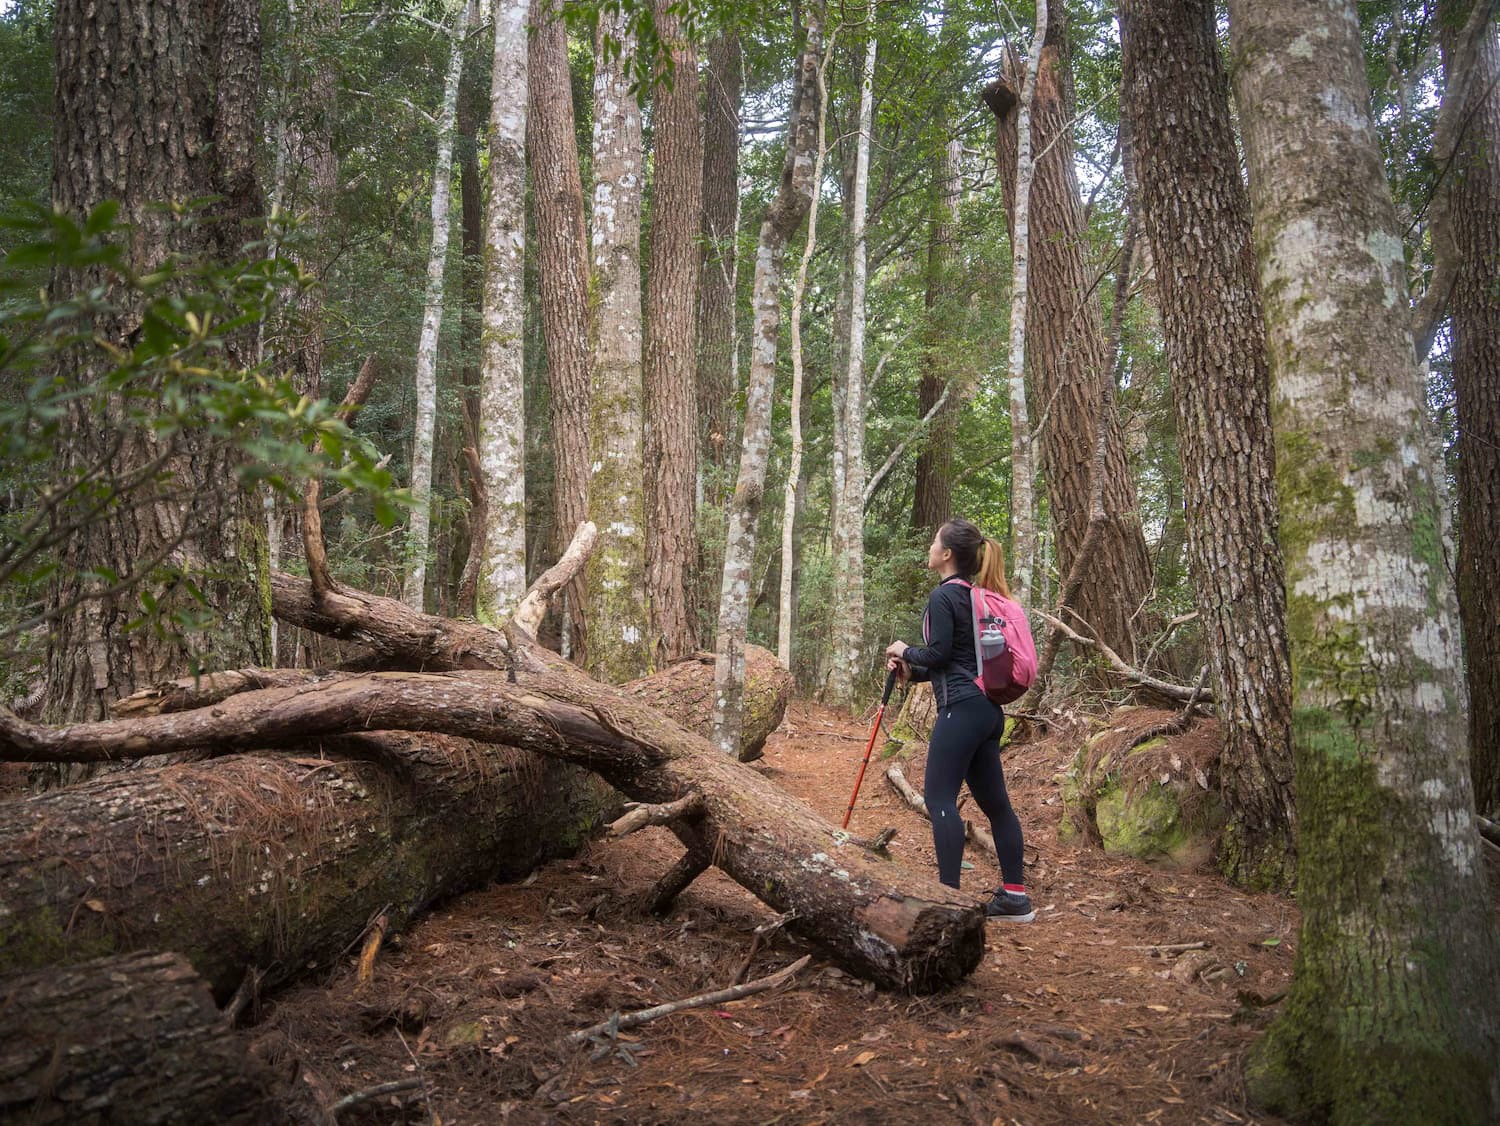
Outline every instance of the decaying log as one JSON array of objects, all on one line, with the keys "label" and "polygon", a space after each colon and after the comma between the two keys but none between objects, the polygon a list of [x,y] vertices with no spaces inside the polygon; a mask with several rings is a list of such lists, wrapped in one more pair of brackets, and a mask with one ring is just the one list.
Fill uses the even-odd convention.
[{"label": "decaying log", "polygon": [[292,1081],[247,1055],[247,1039],[233,1031],[215,1006],[207,986],[180,954],[138,954],[89,961],[75,966],[18,974],[0,980],[0,1120],[31,1123],[103,1124],[224,1123],[243,1124],[317,1122],[323,1117]]},{"label": "decaying log", "polygon": [[256,753],[109,774],[81,785],[0,803],[0,970],[31,968],[129,950],[172,949],[184,953],[222,999],[232,993],[251,965],[265,970],[264,988],[287,980],[313,962],[324,965],[359,936],[370,918],[387,905],[394,928],[432,901],[497,879],[518,878],[544,859],[568,854],[616,809],[618,798],[587,771],[519,751],[445,736],[382,733],[329,741],[324,756],[313,745],[289,754]]},{"label": "decaying log", "polygon": [[[711,729],[714,654],[701,653],[672,664],[651,676],[628,683],[624,690],[692,730],[704,735]],[[744,715],[740,755],[741,762],[761,758],[766,740],[781,724],[794,683],[792,675],[771,652],[758,646],[747,645],[745,649],[745,672]]]},{"label": "decaying log", "polygon": [[0,746],[23,757],[116,757],[183,746],[257,747],[285,745],[372,729],[446,732],[524,748],[590,768],[636,801],[666,804],[696,789],[704,795],[704,814],[697,826],[672,825],[685,843],[712,842],[714,863],[776,911],[796,913],[792,929],[847,968],[886,987],[927,990],[944,987],[972,971],[982,955],[984,917],[979,901],[874,858],[760,774],[716,751],[711,744],[619,690],[593,681],[513,627],[502,630],[421,615],[393,600],[339,589],[317,598],[306,583],[278,575],[274,594],[278,615],[297,624],[372,644],[397,662],[419,659],[478,671],[373,674],[234,696],[209,709],[52,731],[28,726],[8,715],[0,725]]}]

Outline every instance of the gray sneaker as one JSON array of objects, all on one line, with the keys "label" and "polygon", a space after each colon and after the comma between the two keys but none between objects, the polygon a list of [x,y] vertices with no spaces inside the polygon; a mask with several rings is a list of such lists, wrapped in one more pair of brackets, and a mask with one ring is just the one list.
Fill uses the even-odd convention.
[{"label": "gray sneaker", "polygon": [[1025,893],[1008,892],[1003,889],[997,891],[986,906],[986,916],[1008,922],[1027,923],[1035,919],[1036,913],[1031,900]]}]

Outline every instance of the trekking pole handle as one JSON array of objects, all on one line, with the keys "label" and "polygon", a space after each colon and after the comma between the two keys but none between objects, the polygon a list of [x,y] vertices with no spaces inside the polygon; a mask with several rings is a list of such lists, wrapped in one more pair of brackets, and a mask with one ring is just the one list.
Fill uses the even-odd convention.
[{"label": "trekking pole handle", "polygon": [[897,678],[897,670],[893,668],[889,670],[887,676],[881,701],[882,708],[887,705],[891,697]]}]

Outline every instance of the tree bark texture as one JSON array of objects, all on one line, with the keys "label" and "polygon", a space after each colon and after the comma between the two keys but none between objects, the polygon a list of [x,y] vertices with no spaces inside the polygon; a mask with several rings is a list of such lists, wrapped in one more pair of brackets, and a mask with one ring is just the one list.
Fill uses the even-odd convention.
[{"label": "tree bark texture", "polygon": [[316,1122],[322,1120],[307,1093],[247,1053],[248,1044],[216,1007],[205,983],[179,953],[142,953],[0,978],[0,994],[6,998],[6,1019],[0,1026],[0,1116],[9,1121],[80,1126],[208,1122],[254,1126],[267,1122]]},{"label": "tree bark texture", "polygon": [[[1457,483],[1459,531],[1457,580],[1469,698],[1469,743],[1477,809],[1490,817],[1500,816],[1500,552],[1495,543],[1494,521],[1500,510],[1500,32],[1492,21],[1481,41],[1468,82],[1468,95],[1461,117],[1466,124],[1456,146],[1449,190],[1449,213],[1459,262],[1449,304],[1452,321],[1452,366],[1458,421]],[[1471,2],[1447,0],[1438,6],[1444,32],[1445,63],[1454,50],[1451,39],[1469,16]]]},{"label": "tree bark texture", "polygon": [[1021,605],[1030,605],[1038,558],[1038,512],[1035,500],[1035,463],[1033,435],[1026,393],[1026,330],[1029,307],[1030,255],[1030,197],[1035,165],[1032,143],[1032,113],[1048,19],[1046,0],[1038,0],[1030,51],[1023,71],[1016,109],[1016,160],[1011,223],[1012,279],[1007,369],[1011,431],[1011,501],[1010,508],[1012,589]]},{"label": "tree bark texture", "polygon": [[1270,357],[1293,686],[1301,931],[1294,977],[1284,1008],[1246,1068],[1250,1091],[1276,1113],[1344,1121],[1490,1121],[1500,1112],[1500,1021],[1492,1001],[1500,989],[1500,947],[1478,844],[1466,745],[1456,605],[1445,562],[1431,427],[1412,343],[1402,240],[1372,120],[1356,10],[1351,0],[1231,0],[1234,81],[1244,137]]},{"label": "tree bark texture", "polygon": [[[254,235],[243,222],[263,210],[254,174],[255,98],[259,67],[259,6],[246,0],[227,0],[206,13],[184,0],[138,0],[105,6],[69,0],[56,5],[53,206],[78,221],[104,200],[119,200],[118,222],[130,224],[125,259],[138,273],[147,273],[177,253],[228,263]],[[115,398],[102,413],[78,399],[63,425],[56,461],[60,484],[95,468],[107,479],[123,479],[164,457],[160,504],[119,506],[66,543],[47,602],[57,616],[49,637],[47,715],[56,720],[99,718],[112,700],[194,663],[213,668],[266,663],[270,619],[257,596],[254,530],[260,516],[235,481],[235,459],[222,443],[195,432],[164,438],[117,426],[127,404]],[[189,640],[126,625],[140,614],[137,591],[106,597],[104,573],[149,578],[163,565],[192,571],[217,618]],[[61,274],[54,283],[59,298],[102,285],[109,309],[93,319],[94,338],[118,347],[139,327],[142,310],[138,295],[113,285],[101,270]],[[102,348],[63,356],[58,376],[71,387],[86,388],[114,365]],[[219,201],[193,223],[183,222],[158,203],[183,204],[217,194]],[[199,609],[180,584],[157,592],[162,614]]]},{"label": "tree bark texture", "polygon": [[467,3],[455,17],[451,35],[450,58],[443,89],[443,99],[437,119],[437,153],[434,167],[430,208],[431,230],[422,322],[415,368],[415,418],[412,448],[411,478],[412,506],[408,530],[403,601],[419,612],[425,609],[427,566],[431,552],[431,495],[437,412],[437,366],[439,337],[445,309],[445,281],[450,231],[450,191],[457,112],[465,42],[471,6]]},{"label": "tree bark texture", "polygon": [[[634,44],[624,15],[602,16],[596,38],[592,149],[593,192],[591,250],[595,304],[593,311],[593,385],[591,399],[592,480],[589,515],[599,528],[599,541],[585,572],[592,635],[586,661],[592,676],[615,684],[645,673],[650,666],[645,585],[644,410],[643,406],[640,247],[642,175],[642,129],[640,107],[624,70]],[[613,57],[606,50],[606,36],[621,44]]]},{"label": "tree bark texture", "polygon": [[872,32],[866,42],[862,66],[855,162],[847,207],[849,215],[849,253],[847,365],[841,393],[835,395],[834,545],[835,589],[840,591],[841,611],[834,615],[833,656],[828,697],[836,706],[851,707],[860,672],[864,631],[864,493],[867,476],[864,449],[867,398],[865,360],[867,312],[868,244],[867,231],[869,165],[873,128],[873,81],[878,45]]},{"label": "tree bark texture", "polygon": [[[954,245],[962,187],[960,169],[961,141],[949,127],[936,163],[928,223],[924,332],[926,336],[922,371],[918,391],[918,413],[924,417],[941,399],[951,380],[958,377],[949,346],[956,253]],[[916,459],[912,517],[912,526],[926,535],[952,517],[952,448],[961,394],[950,393],[934,416]]]},{"label": "tree bark texture", "polygon": [[751,358],[740,464],[729,520],[716,640],[714,740],[726,753],[736,753],[742,721],[745,646],[751,600],[751,577],[756,529],[763,501],[771,435],[770,420],[780,323],[779,292],[787,243],[810,206],[818,107],[818,69],[822,53],[823,9],[816,0],[802,7],[805,41],[799,59],[781,181],[760,230],[752,298]]},{"label": "tree bark texture", "polygon": [[[375,733],[347,740],[311,741],[292,754],[248,752],[208,761],[110,773],[93,781],[10,802],[0,820],[0,965],[25,969],[131,950],[173,949],[187,956],[221,999],[233,992],[249,966],[265,972],[267,987],[299,975],[311,964],[327,965],[383,907],[397,927],[432,902],[493,880],[520,877],[542,860],[572,853],[616,803],[608,789],[579,769],[510,748],[427,734]],[[196,713],[186,711],[156,718],[161,723]]]},{"label": "tree bark texture", "polygon": [[[682,661],[676,662],[647,677],[623,684],[623,690],[634,698],[648,704],[690,730],[706,736],[712,732],[714,655],[700,652]],[[775,655],[758,646],[746,646],[746,680],[744,714],[739,755],[743,759],[761,758],[766,740],[781,724],[794,687],[792,675]]]},{"label": "tree bark texture", "polygon": [[645,463],[652,468],[646,476],[646,589],[653,664],[664,664],[691,654],[695,648],[690,598],[696,556],[695,498],[698,438],[695,365],[703,169],[696,54],[676,11],[666,0],[656,0],[654,11],[657,30],[674,61],[670,84],[658,83],[654,92],[654,184],[650,232],[650,264],[645,315]]},{"label": "tree bark texture", "polygon": [[[1087,256],[1087,229],[1077,185],[1070,131],[1074,102],[1062,14],[1052,10],[1042,50],[1032,116],[1034,164],[1030,224],[1029,305],[1026,332],[1032,391],[1040,433],[1040,467],[1046,479],[1060,574],[1067,576],[1087,534],[1102,381],[1111,377],[1098,302],[1091,289],[1093,274]],[[1076,610],[1096,636],[1129,661],[1133,653],[1134,616],[1150,588],[1150,566],[1117,414],[1112,409],[1104,421],[1106,478],[1103,487],[1106,522],[1087,565]],[[985,99],[998,119],[997,156],[1008,209],[1015,209],[1017,79],[1009,73],[985,90]]]},{"label": "tree bark texture", "polygon": [[700,469],[705,479],[705,504],[721,506],[729,494],[727,483],[735,435],[734,401],[738,380],[735,309],[738,258],[740,106],[743,77],[743,62],[738,34],[727,30],[711,41],[703,84],[702,244],[699,283],[697,359],[700,442]]},{"label": "tree bark texture", "polygon": [[1242,181],[1211,0],[1125,0],[1121,7],[1125,96],[1138,175],[1141,216],[1151,243],[1175,409],[1197,606],[1211,649],[1223,746],[1218,777],[1230,819],[1220,858],[1229,877],[1249,886],[1292,886],[1295,867],[1290,685],[1270,412],[1269,368],[1251,238],[1249,195]]},{"label": "tree bark texture", "polygon": [[[543,335],[545,343],[554,476],[554,522],[548,548],[549,559],[562,555],[579,525],[589,519],[590,455],[590,420],[589,275],[583,205],[565,27],[559,0],[531,0],[531,21],[527,139],[535,208]],[[581,578],[570,583],[559,603],[574,660],[586,660],[585,583]]]},{"label": "tree bark texture", "polygon": [[480,452],[487,502],[487,517],[477,597],[478,613],[487,620],[505,621],[526,590],[523,361],[525,221],[525,150],[528,89],[527,0],[495,0],[492,11],[494,25],[489,152],[489,196],[485,228],[484,298],[481,341]]}]

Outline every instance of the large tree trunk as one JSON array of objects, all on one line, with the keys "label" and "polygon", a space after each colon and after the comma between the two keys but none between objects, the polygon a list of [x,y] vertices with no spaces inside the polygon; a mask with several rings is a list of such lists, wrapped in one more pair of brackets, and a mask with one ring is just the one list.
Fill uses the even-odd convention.
[{"label": "large tree trunk", "polygon": [[315,597],[309,584],[278,575],[275,595],[278,615],[291,622],[376,644],[391,661],[430,668],[462,666],[469,671],[338,675],[322,683],[245,692],[186,712],[55,730],[32,728],[0,713],[0,744],[8,755],[33,759],[112,759],[205,746],[221,749],[285,746],[373,729],[436,731],[515,746],[590,768],[641,802],[668,803],[691,798],[696,809],[675,815],[669,825],[695,855],[706,857],[776,910],[795,912],[792,927],[845,966],[883,986],[923,991],[945,987],[973,970],[983,950],[983,913],[978,901],[878,860],[768,781],[625,693],[591,681],[573,666],[538,646],[516,625],[502,630],[415,614],[398,602],[346,590]]},{"label": "large tree trunk", "polygon": [[1247,885],[1290,887],[1294,874],[1290,682],[1285,633],[1285,588],[1278,546],[1268,362],[1250,235],[1249,197],[1240,176],[1229,104],[1228,82],[1220,59],[1212,0],[1126,0],[1122,5],[1124,90],[1138,175],[1142,215],[1151,243],[1175,406],[1197,606],[1211,648],[1223,745],[1219,776],[1230,819],[1220,858],[1229,877]]},{"label": "large tree trunk", "polygon": [[592,263],[596,301],[592,331],[594,384],[590,414],[594,471],[590,496],[590,519],[599,527],[599,543],[587,566],[588,601],[592,632],[587,668],[598,678],[615,684],[646,672],[650,662],[645,585],[645,510],[642,447],[644,439],[640,256],[642,169],[642,130],[640,109],[625,70],[634,48],[625,13],[601,18],[595,45],[593,152]]},{"label": "large tree trunk", "polygon": [[[729,495],[730,453],[734,444],[734,398],[738,381],[735,314],[738,255],[740,106],[743,69],[738,33],[726,30],[710,43],[703,87],[702,249],[699,288],[697,358],[700,470],[705,480],[705,504],[721,506]],[[722,559],[713,559],[710,573],[717,577]]]},{"label": "large tree trunk", "polygon": [[1500,991],[1500,948],[1476,832],[1466,743],[1456,604],[1445,565],[1430,419],[1412,345],[1401,234],[1372,121],[1357,15],[1352,0],[1230,0],[1231,34],[1271,360],[1293,685],[1301,930],[1291,993],[1246,1073],[1251,1092],[1278,1114],[1342,1121],[1493,1121],[1500,1112],[1500,1028],[1493,1000]]},{"label": "large tree trunk", "polygon": [[716,641],[714,741],[728,754],[737,750],[742,719],[745,646],[751,600],[751,578],[756,530],[763,500],[770,441],[770,420],[780,323],[779,292],[787,243],[810,206],[818,105],[818,69],[822,51],[823,7],[817,0],[804,6],[805,42],[799,59],[781,181],[760,230],[752,302],[753,319],[751,358],[740,466],[729,519]]},{"label": "large tree trunk", "polygon": [[864,493],[867,476],[864,458],[866,408],[865,345],[868,247],[867,228],[869,165],[873,126],[873,82],[878,42],[870,28],[863,59],[855,161],[848,202],[849,222],[848,338],[846,375],[835,398],[835,494],[833,498],[835,589],[841,592],[841,609],[834,617],[833,655],[828,698],[837,706],[851,707],[861,668],[861,649],[864,637]]},{"label": "large tree trunk", "polygon": [[695,498],[697,449],[695,357],[699,262],[698,240],[702,207],[702,147],[699,118],[697,64],[692,44],[681,27],[676,8],[658,0],[654,7],[656,27],[674,62],[670,86],[658,83],[654,93],[654,186],[650,238],[650,268],[645,321],[645,460],[651,468],[646,477],[646,588],[652,661],[660,665],[694,652],[694,630],[689,597],[696,558]]},{"label": "large tree trunk", "polygon": [[925,292],[924,355],[918,393],[919,415],[925,417],[936,408],[916,461],[911,526],[926,535],[954,516],[952,509],[952,451],[958,407],[964,396],[949,385],[958,377],[948,338],[953,305],[954,245],[962,187],[960,167],[961,143],[950,124],[945,124],[946,139],[937,157],[930,204]]},{"label": "large tree trunk", "polygon": [[[245,222],[263,210],[254,174],[255,116],[260,44],[258,3],[228,0],[207,11],[184,0],[135,0],[110,7],[105,18],[84,0],[57,3],[52,205],[77,221],[106,199],[120,202],[119,221],[130,225],[125,261],[138,274],[148,274],[175,253],[228,263],[255,234]],[[101,411],[98,397],[81,395],[63,423],[56,458],[58,485],[95,470],[103,481],[122,480],[167,454],[157,489],[162,503],[111,506],[63,546],[51,590],[47,716],[60,721],[101,717],[114,699],[196,663],[217,667],[266,663],[270,624],[256,595],[254,529],[264,519],[235,480],[235,457],[223,442],[198,432],[157,436],[141,425],[117,428],[126,404],[116,397]],[[59,274],[54,284],[58,298],[103,286],[103,300],[92,324],[94,338],[111,348],[124,346],[140,325],[141,295],[114,283],[101,268]],[[140,589],[110,595],[116,576],[153,588],[161,615],[202,612],[185,582],[157,583],[168,566],[185,570],[214,612],[212,623],[190,637],[129,625],[140,613]],[[105,347],[60,356],[59,376],[70,388],[86,389],[114,365]],[[214,195],[220,200],[188,223],[160,204],[185,205]],[[235,339],[229,362],[250,361],[254,342]]]},{"label": "large tree trunk", "polygon": [[[1491,21],[1478,44],[1460,120],[1465,123],[1454,157],[1448,205],[1458,263],[1449,305],[1452,321],[1452,366],[1458,425],[1457,479],[1459,528],[1457,581],[1469,695],[1469,743],[1477,809],[1491,817],[1500,816],[1500,593],[1500,555],[1492,528],[1500,508],[1500,32]],[[1446,0],[1438,6],[1443,25],[1445,68],[1451,75],[1456,36],[1474,6],[1466,0]]]},{"label": "large tree trunk", "polygon": [[6,1018],[0,1025],[0,1118],[36,1124],[66,1123],[73,1126],[157,1124],[207,1122],[253,1126],[267,1122],[287,1123],[323,1121],[306,1089],[246,1054],[248,1045],[215,1006],[206,985],[180,954],[147,953],[94,960],[64,969],[19,974],[0,979]]},{"label": "large tree trunk", "polygon": [[[1053,5],[1043,45],[1032,116],[1034,163],[1030,221],[1029,308],[1025,329],[1034,403],[1040,410],[1040,467],[1046,478],[1060,574],[1069,575],[1088,532],[1102,381],[1112,378],[1088,255],[1088,235],[1075,173],[1071,127],[1074,101],[1063,18]],[[1111,408],[1104,420],[1104,525],[1086,565],[1075,610],[1105,644],[1129,661],[1136,629],[1132,620],[1150,588],[1150,561],[1139,520],[1118,417]],[[1017,78],[1008,73],[985,90],[985,98],[998,119],[997,157],[1008,208],[1013,212],[1015,201]]]},{"label": "large tree trunk", "polygon": [[[554,472],[553,527],[548,550],[560,557],[577,529],[589,516],[589,461],[590,383],[588,270],[582,192],[567,50],[567,35],[559,0],[531,0],[528,148],[535,203],[543,335],[545,343]],[[560,604],[568,653],[581,663],[586,657],[584,582],[578,579],[564,591]]]},{"label": "large tree trunk", "polygon": [[9,803],[0,819],[0,960],[10,967],[37,967],[110,952],[168,948],[185,954],[222,999],[232,992],[250,966],[264,973],[269,986],[296,976],[311,963],[328,964],[383,908],[397,927],[435,900],[498,879],[519,877],[547,858],[570,854],[611,804],[609,791],[582,770],[521,751],[436,735],[376,733],[341,741],[310,741],[301,754],[244,753],[212,761],[116,772],[90,782]]},{"label": "large tree trunk", "polygon": [[421,330],[415,365],[415,411],[411,471],[412,507],[408,530],[403,601],[416,610],[423,611],[431,540],[431,495],[437,411],[437,366],[439,338],[445,307],[445,279],[450,231],[450,192],[454,139],[465,39],[473,4],[467,4],[454,16],[449,61],[437,123],[438,140],[430,206],[431,231]]},{"label": "large tree trunk", "polygon": [[526,590],[523,343],[524,339],[525,148],[528,87],[527,0],[495,0],[489,152],[489,194],[486,223],[480,412],[480,459],[488,504],[477,596],[478,613],[490,620],[506,621]]}]

